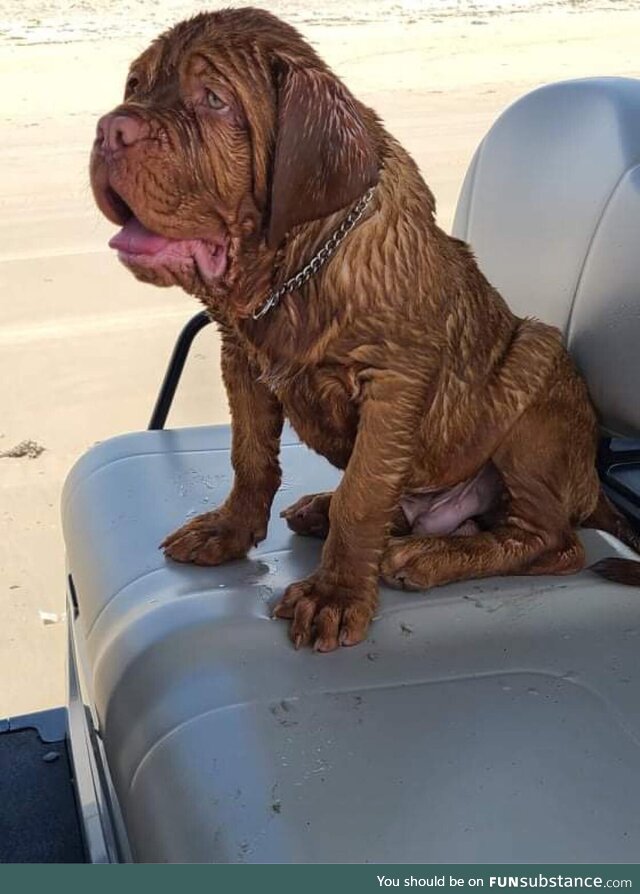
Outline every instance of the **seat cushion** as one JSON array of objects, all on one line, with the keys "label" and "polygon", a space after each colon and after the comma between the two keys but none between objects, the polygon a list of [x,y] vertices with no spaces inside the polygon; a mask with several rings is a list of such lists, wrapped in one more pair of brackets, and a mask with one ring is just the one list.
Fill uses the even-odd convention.
[{"label": "seat cushion", "polygon": [[[68,478],[63,497],[64,535],[79,610],[72,632],[82,658],[132,852],[138,861],[205,862],[466,862],[635,861],[640,843],[640,678],[637,655],[640,638],[640,592],[602,581],[587,571],[571,577],[505,578],[454,584],[421,594],[382,590],[380,610],[365,644],[326,655],[292,649],[284,622],[271,620],[269,606],[286,584],[309,573],[319,561],[321,543],[291,535],[277,512],[303,494],[333,488],[339,473],[287,435],[282,449],[283,485],[277,494],[268,538],[244,560],[214,569],[171,564],[157,548],[163,537],[187,518],[221,503],[230,487],[229,433],[224,427],[130,434],[98,445],[79,461]],[[590,560],[630,552],[607,534],[584,532]]]},{"label": "seat cushion", "polygon": [[521,98],[500,116],[479,147],[464,182],[453,227],[454,234],[470,243],[485,274],[519,316],[535,316],[560,328],[565,334],[568,346],[585,377],[606,429],[611,433],[633,437],[640,435],[640,402],[637,398],[640,375],[640,255],[637,248],[640,236],[640,80],[620,78],[593,78],[550,84]]}]

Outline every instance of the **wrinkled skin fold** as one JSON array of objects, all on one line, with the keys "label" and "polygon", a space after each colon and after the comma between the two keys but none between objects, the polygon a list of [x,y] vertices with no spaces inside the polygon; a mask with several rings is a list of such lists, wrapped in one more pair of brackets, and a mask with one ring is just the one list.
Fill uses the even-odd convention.
[{"label": "wrinkled skin fold", "polygon": [[[222,369],[232,415],[234,484],[222,507],[190,521],[163,541],[166,555],[175,561],[214,565],[245,556],[266,534],[273,497],[280,484],[279,439],[285,416],[305,443],[345,472],[336,493],[306,496],[283,514],[295,533],[325,538],[319,567],[308,579],[291,583],[274,608],[274,616],[288,620],[293,644],[328,651],[363,641],[376,608],[379,577],[392,586],[423,590],[452,581],[498,574],[574,573],[584,565],[584,553],[574,530],[581,524],[605,527],[638,548],[637,538],[600,492],[595,466],[597,421],[585,387],[554,328],[515,316],[479,269],[468,247],[436,227],[433,197],[409,154],[387,133],[375,113],[358,101],[294,29],[264,11],[246,8],[199,15],[163,34],[130,66],[123,103],[100,119],[91,158],[91,182],[98,207],[120,229],[110,244],[137,278],[159,286],[177,284],[204,303],[217,322],[222,340]],[[347,236],[329,265],[258,321],[251,317],[270,292],[306,264],[368,188],[375,185],[374,197],[359,225]],[[598,567],[599,572],[640,584],[637,566]]]}]

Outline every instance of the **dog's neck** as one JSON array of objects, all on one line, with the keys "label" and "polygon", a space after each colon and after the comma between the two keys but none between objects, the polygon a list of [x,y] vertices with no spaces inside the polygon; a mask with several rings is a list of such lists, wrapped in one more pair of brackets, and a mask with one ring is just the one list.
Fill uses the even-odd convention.
[{"label": "dog's neck", "polygon": [[342,243],[365,214],[372,200],[375,190],[375,185],[367,190],[331,232],[320,247],[297,272],[271,289],[266,299],[255,308],[252,313],[252,320],[258,320],[265,316],[276,307],[284,296],[299,290],[323,268],[331,259]]}]

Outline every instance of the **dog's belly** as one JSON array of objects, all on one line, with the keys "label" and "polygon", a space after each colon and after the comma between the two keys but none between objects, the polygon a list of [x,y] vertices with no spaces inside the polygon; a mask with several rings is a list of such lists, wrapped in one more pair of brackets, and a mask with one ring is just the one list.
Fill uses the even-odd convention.
[{"label": "dog's belly", "polygon": [[460,534],[474,534],[478,526],[466,524],[496,508],[504,494],[504,484],[495,466],[489,461],[474,476],[451,487],[443,489],[429,488],[407,493],[402,497],[400,505],[414,534],[442,536],[453,533]]}]

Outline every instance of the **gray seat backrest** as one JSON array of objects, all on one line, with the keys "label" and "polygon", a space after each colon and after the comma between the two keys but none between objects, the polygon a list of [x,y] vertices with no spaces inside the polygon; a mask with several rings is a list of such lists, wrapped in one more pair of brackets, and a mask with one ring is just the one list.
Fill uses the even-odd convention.
[{"label": "gray seat backrest", "polygon": [[595,78],[558,83],[533,91],[508,108],[492,127],[475,154],[463,184],[452,233],[470,244],[483,271],[518,315],[533,316],[559,327],[564,332],[570,351],[586,378],[605,430],[613,434],[633,436],[640,434],[640,80],[619,78]]}]

